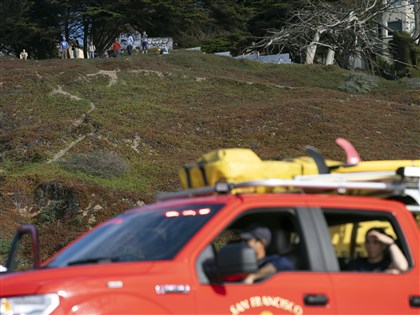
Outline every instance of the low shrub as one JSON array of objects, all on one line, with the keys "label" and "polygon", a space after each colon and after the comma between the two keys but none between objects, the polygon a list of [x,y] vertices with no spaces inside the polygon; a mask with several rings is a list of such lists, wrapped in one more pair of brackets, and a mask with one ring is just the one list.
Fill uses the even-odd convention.
[{"label": "low shrub", "polygon": [[104,178],[109,178],[121,175],[127,171],[129,167],[126,161],[122,158],[115,152],[94,152],[90,153],[84,154],[79,154],[72,157],[67,160],[60,162],[60,165],[65,169],[71,171],[77,171]]},{"label": "low shrub", "polygon": [[351,93],[365,93],[369,92],[378,85],[377,84],[375,77],[363,73],[351,72],[346,78],[339,88],[340,90]]}]

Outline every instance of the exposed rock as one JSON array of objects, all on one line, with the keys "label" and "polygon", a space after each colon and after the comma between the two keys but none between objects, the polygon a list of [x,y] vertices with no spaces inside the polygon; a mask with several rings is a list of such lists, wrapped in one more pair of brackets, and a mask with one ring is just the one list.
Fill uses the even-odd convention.
[{"label": "exposed rock", "polygon": [[79,206],[76,194],[73,189],[63,185],[63,184],[56,182],[47,182],[39,185],[35,191],[35,204],[40,210],[40,217],[41,221],[49,221],[63,218],[67,216],[74,215],[79,210]]},{"label": "exposed rock", "polygon": [[94,213],[95,212],[99,211],[103,209],[103,207],[99,205],[95,205],[93,208]]}]

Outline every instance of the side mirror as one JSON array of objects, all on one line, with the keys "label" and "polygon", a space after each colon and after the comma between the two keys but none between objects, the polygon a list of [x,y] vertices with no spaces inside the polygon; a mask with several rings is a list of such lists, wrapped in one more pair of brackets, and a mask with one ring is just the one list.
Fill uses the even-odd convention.
[{"label": "side mirror", "polygon": [[216,262],[218,273],[220,277],[242,277],[246,275],[258,271],[258,264],[255,251],[245,243],[241,242],[236,242],[227,245],[221,249],[217,255]]},{"label": "side mirror", "polygon": [[36,226],[27,224],[29,225],[23,225],[18,228],[13,240],[12,245],[10,249],[6,265],[7,272],[13,272],[16,255],[19,245],[21,238],[26,234],[30,234],[32,243],[33,263],[33,268],[37,270],[40,266],[39,250],[38,233]]}]

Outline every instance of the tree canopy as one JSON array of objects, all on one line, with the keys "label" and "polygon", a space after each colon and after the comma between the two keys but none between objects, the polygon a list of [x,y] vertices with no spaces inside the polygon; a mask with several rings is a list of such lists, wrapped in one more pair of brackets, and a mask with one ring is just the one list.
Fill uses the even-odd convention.
[{"label": "tree canopy", "polygon": [[57,55],[57,46],[63,37],[69,38],[76,37],[86,47],[88,42],[93,40],[99,52],[105,51],[119,33],[147,30],[149,36],[163,37],[170,36],[181,47],[202,46],[209,51],[232,50],[238,51],[250,45],[255,37],[263,35],[266,28],[283,25],[287,19],[287,13],[293,7],[285,0],[164,0],[50,0],[1,0],[0,5],[0,50],[2,54],[17,56],[23,48],[29,51],[32,58],[51,58]]},{"label": "tree canopy", "polygon": [[[114,38],[123,33],[147,31],[151,37],[172,37],[179,47],[201,46],[206,52],[229,51],[240,54],[256,42],[260,42],[263,38],[276,43],[277,51],[281,48],[296,55],[311,46],[317,33],[323,38],[317,44],[341,52],[336,57],[342,63],[349,58],[345,55],[361,48],[354,45],[356,36],[352,35],[350,28],[369,31],[365,39],[369,42],[373,33],[378,14],[375,10],[383,1],[375,0],[236,0],[43,0],[0,0],[0,54],[18,56],[22,49],[28,50],[31,58],[39,59],[56,57],[58,52],[57,47],[62,38],[77,38],[86,51],[89,42],[94,41],[98,52],[102,53],[109,48]],[[420,0],[410,0],[414,3],[415,21],[415,30],[413,37],[420,37]],[[369,17],[362,16],[365,28],[360,28],[362,12],[369,12]],[[278,36],[285,30],[294,35],[287,37]],[[337,24],[340,19],[349,22]],[[360,43],[360,35],[356,42]]]}]

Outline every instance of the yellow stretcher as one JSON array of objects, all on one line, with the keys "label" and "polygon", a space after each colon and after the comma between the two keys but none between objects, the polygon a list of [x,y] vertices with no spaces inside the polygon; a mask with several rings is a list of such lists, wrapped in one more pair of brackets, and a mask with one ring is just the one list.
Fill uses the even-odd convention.
[{"label": "yellow stretcher", "polygon": [[[290,160],[276,161],[264,161],[259,158],[256,153],[249,149],[235,148],[231,149],[226,149],[216,150],[205,154],[194,163],[184,165],[179,174],[183,188],[186,189],[210,186],[214,185],[217,181],[226,181],[234,183],[257,179],[279,178],[290,179],[298,175],[304,175],[317,174],[317,166],[311,157],[302,157]],[[339,162],[331,162],[328,164],[339,164]]]},{"label": "yellow stretcher", "polygon": [[[203,155],[196,162],[184,165],[179,174],[183,188],[187,189],[212,186],[217,182],[222,181],[236,183],[253,180],[269,179],[273,178],[280,179],[292,179],[297,176],[306,175],[315,175],[319,174],[318,166],[313,157],[307,156],[284,160],[277,161],[271,160],[265,161],[260,159],[256,153],[249,149],[237,148],[215,150]],[[349,165],[338,161],[330,160],[325,160],[325,165],[330,169],[330,173],[353,173],[366,172],[395,171],[399,168],[409,166],[420,167],[420,160],[390,160],[364,161],[360,162],[356,165]]]}]

